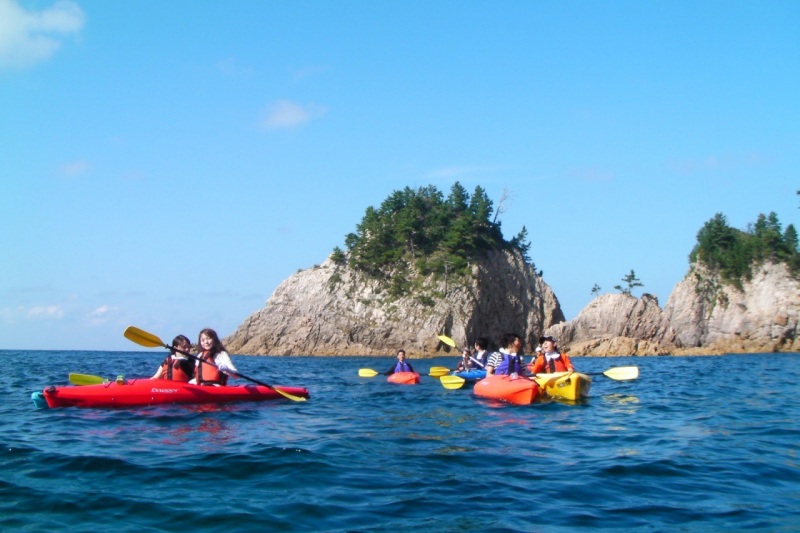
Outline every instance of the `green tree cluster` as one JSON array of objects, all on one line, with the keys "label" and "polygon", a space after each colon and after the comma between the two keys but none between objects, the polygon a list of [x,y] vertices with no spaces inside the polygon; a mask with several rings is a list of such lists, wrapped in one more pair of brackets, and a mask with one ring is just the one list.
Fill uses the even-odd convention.
[{"label": "green tree cluster", "polygon": [[[460,183],[456,182],[447,197],[433,185],[413,189],[408,187],[394,192],[377,208],[370,206],[354,232],[347,235],[345,240],[350,266],[378,277],[395,277],[406,272],[412,263],[422,275],[466,272],[469,261],[492,249],[518,249],[527,260],[530,247],[525,227],[511,242],[504,241],[500,222],[492,220],[493,205],[485,190],[478,185],[471,196]],[[389,288],[396,287],[397,292],[408,291],[407,283],[392,283]],[[341,259],[341,251],[336,251],[337,257]]]},{"label": "green tree cluster", "polygon": [[794,275],[800,275],[800,248],[798,248],[798,234],[796,228],[791,224],[783,231],[776,213],[772,212],[768,215],[760,214],[755,224],[749,225],[746,231],[731,228],[723,214],[718,213],[704,225],[697,235],[697,242],[689,257],[691,262],[701,262],[709,268],[719,273],[723,279],[740,287],[742,280],[751,278],[753,267],[768,261],[778,263],[785,263]]}]

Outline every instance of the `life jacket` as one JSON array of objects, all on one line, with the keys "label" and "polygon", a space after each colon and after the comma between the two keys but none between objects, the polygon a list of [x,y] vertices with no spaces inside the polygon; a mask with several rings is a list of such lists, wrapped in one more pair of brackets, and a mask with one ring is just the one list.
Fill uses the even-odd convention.
[{"label": "life jacket", "polygon": [[566,353],[561,353],[557,359],[552,359],[548,361],[544,354],[538,356],[533,366],[532,371],[534,373],[547,373],[564,372],[568,371],[572,365]]},{"label": "life jacket", "polygon": [[401,372],[409,372],[413,371],[411,365],[405,362],[402,362],[398,361],[395,366],[394,369],[394,373]]},{"label": "life jacket", "polygon": [[513,373],[522,374],[524,365],[517,354],[511,354],[502,350],[498,353],[502,354],[502,359],[494,370],[494,374],[499,375],[509,375]]},{"label": "life jacket", "polygon": [[162,379],[184,382],[188,382],[194,377],[192,372],[193,368],[190,361],[183,359],[173,358],[173,356],[169,355],[162,364]]},{"label": "life jacket", "polygon": [[489,354],[489,350],[482,350],[475,354],[474,361],[476,361],[479,368],[485,368],[488,362]]},{"label": "life jacket", "polygon": [[226,385],[228,376],[220,371],[217,367],[208,363],[214,363],[214,358],[210,356],[206,351],[201,356],[195,370],[195,380],[198,385],[213,385],[217,384],[222,385]]}]

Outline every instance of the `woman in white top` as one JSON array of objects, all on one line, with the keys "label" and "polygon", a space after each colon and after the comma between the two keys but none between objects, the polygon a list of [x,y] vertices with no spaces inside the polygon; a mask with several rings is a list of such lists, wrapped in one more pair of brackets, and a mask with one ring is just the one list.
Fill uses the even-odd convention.
[{"label": "woman in white top", "polygon": [[213,329],[207,328],[201,331],[198,340],[198,345],[201,351],[195,371],[195,377],[192,382],[202,385],[214,385],[218,386],[227,384],[228,375],[236,376],[237,370],[231,360],[229,355],[219,339],[217,334]]}]

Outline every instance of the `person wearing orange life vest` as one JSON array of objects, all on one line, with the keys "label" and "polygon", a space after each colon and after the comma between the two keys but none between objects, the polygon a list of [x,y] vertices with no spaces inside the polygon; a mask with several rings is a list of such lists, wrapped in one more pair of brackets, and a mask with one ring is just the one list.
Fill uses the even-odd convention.
[{"label": "person wearing orange life vest", "polygon": [[213,329],[207,328],[201,331],[199,335],[198,344],[201,350],[198,362],[195,369],[195,378],[189,382],[201,385],[209,385],[222,386],[226,385],[229,375],[236,376],[237,370],[231,360],[229,355],[220,340],[216,332]]},{"label": "person wearing orange life vest", "polygon": [[151,379],[163,379],[184,382],[188,382],[194,377],[195,369],[195,362],[183,354],[177,351],[188,352],[191,350],[191,344],[188,338],[183,335],[178,335],[173,339],[170,352]]},{"label": "person wearing orange life vest", "polygon": [[566,353],[559,353],[556,339],[551,336],[543,336],[538,339],[542,347],[542,352],[538,354],[531,363],[531,374],[575,371],[575,369]]}]

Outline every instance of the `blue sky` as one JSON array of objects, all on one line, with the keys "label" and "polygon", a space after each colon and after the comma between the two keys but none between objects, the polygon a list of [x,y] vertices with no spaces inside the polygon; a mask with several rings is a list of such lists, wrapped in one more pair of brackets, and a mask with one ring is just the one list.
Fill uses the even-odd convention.
[{"label": "blue sky", "polygon": [[396,189],[435,185],[447,194],[456,179],[470,191],[480,184],[496,203],[506,190],[510,197],[500,218],[507,239],[528,227],[532,258],[572,319],[591,301],[594,283],[609,293],[632,268],[645,287],[663,306],[673,288],[688,272],[688,257],[701,226],[719,211],[742,230],[761,213],[776,212],[783,226],[800,223],[800,2],[675,1],[631,2],[471,1],[207,1],[132,2],[0,0],[0,249],[0,349],[139,349],[121,336],[126,325],[135,325],[169,340],[180,332],[194,338],[203,326],[227,335],[263,304],[283,279],[321,262],[354,230],[368,206],[377,206]]}]

